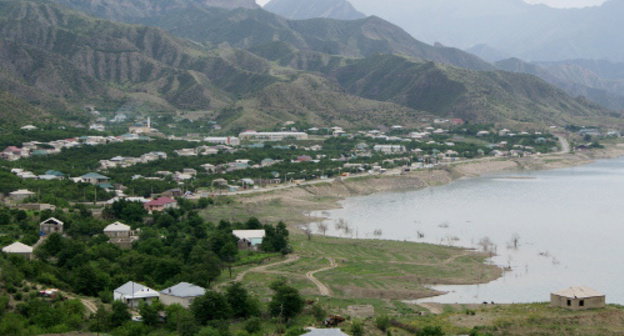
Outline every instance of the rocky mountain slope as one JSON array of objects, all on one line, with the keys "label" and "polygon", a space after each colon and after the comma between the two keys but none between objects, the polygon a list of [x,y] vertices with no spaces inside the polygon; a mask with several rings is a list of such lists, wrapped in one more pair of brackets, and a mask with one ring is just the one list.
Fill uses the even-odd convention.
[{"label": "rocky mountain slope", "polygon": [[[177,36],[190,39],[205,44],[216,46],[226,43],[230,46],[244,49],[255,48],[278,41],[286,43],[301,51],[312,52],[349,57],[365,57],[377,54],[398,54],[478,70],[493,70],[493,66],[475,56],[454,48],[432,46],[416,40],[400,28],[377,17],[372,17],[349,21],[343,21],[330,19],[288,20],[265,10],[240,8],[234,10],[212,7],[202,7],[189,3],[186,7],[182,6],[168,7],[148,15],[142,13],[136,16],[123,13],[117,16],[104,15],[105,18],[137,24],[159,27]],[[98,17],[102,13],[101,7],[124,8],[132,5],[133,0],[54,0],[61,1],[66,5]],[[156,2],[158,0],[142,0]]]},{"label": "rocky mountain slope", "polygon": [[284,17],[297,20],[315,18],[329,18],[343,20],[352,20],[364,18],[364,14],[358,11],[346,0],[272,0],[262,8]]},{"label": "rocky mountain slope", "polygon": [[[410,125],[427,115],[463,118],[472,121],[511,123],[558,123],[599,121],[610,116],[610,112],[570,97],[534,76],[488,70],[494,67],[459,50],[446,60],[462,60],[486,65],[488,71],[471,70],[443,64],[437,57],[449,56],[449,49],[429,46],[412,39],[405,33],[377,18],[348,21],[321,19],[289,21],[262,10],[212,8],[208,10],[184,11],[184,18],[194,18],[187,26],[168,29],[189,34],[188,39],[176,37],[158,28],[120,23],[95,18],[43,1],[17,0],[0,0],[0,90],[14,106],[29,104],[24,115],[36,115],[40,109],[62,118],[67,111],[79,111],[84,104],[97,105],[100,110],[113,110],[129,102],[152,113],[191,111],[215,118],[229,130],[249,128],[270,128],[289,119],[320,125],[339,125],[345,127],[374,127],[388,123]],[[158,24],[165,26],[181,21],[179,17],[167,16]],[[281,41],[274,41],[264,33],[279,35]],[[271,27],[267,32],[260,27]]]}]

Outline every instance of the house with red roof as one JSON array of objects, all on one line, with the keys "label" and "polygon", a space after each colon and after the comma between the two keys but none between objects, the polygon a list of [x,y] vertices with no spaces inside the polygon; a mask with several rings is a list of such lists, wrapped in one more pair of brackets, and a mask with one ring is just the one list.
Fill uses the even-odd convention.
[{"label": "house with red roof", "polygon": [[176,200],[173,199],[168,197],[160,197],[156,199],[143,204],[145,208],[148,212],[158,212],[163,211],[167,209],[173,208],[177,208],[178,205]]}]

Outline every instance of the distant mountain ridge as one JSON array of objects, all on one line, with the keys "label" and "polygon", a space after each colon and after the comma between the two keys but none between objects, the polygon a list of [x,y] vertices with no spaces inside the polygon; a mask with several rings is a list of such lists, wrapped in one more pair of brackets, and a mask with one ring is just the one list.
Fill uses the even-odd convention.
[{"label": "distant mountain ridge", "polygon": [[[53,0],[92,15],[123,22],[159,27],[174,35],[214,46],[226,43],[232,47],[245,49],[254,48],[278,41],[288,43],[298,50],[350,57],[365,57],[377,54],[398,54],[478,70],[494,70],[495,67],[475,56],[455,48],[435,47],[416,40],[400,28],[377,17],[371,17],[349,21],[343,21],[331,19],[289,20],[261,9],[238,8],[233,10],[205,6],[199,7],[190,2],[185,6],[170,6],[148,15],[142,13],[136,16],[120,11],[118,16],[110,16],[111,11],[105,11],[106,15],[102,17],[103,8],[124,8],[133,6],[134,0]],[[147,3],[161,0],[139,0]]]},{"label": "distant mountain ridge", "polygon": [[327,18],[343,20],[352,20],[364,18],[364,14],[358,11],[353,6],[349,1],[345,0],[272,0],[262,8],[289,19],[293,19],[298,20],[314,18]]},{"label": "distant mountain ridge", "polygon": [[[612,123],[613,112],[567,95],[534,76],[494,70],[494,66],[456,49],[430,46],[412,39],[407,33],[376,17],[350,21],[323,19],[290,21],[262,10],[209,8],[179,8],[161,13],[155,17],[141,17],[141,21],[154,21],[166,29],[188,38],[176,37],[158,28],[97,19],[49,2],[29,0],[0,0],[0,94],[6,94],[0,101],[0,119],[3,107],[30,104],[30,116],[52,112],[57,119],[66,120],[63,111],[77,111],[86,104],[95,105],[102,111],[116,110],[119,106],[130,103],[152,113],[168,113],[189,111],[218,121],[227,132],[250,128],[272,128],[286,120],[300,121],[316,125],[338,125],[344,127],[373,127],[390,124],[414,125],[424,116],[460,117],[469,121],[519,124]],[[425,60],[439,58],[449,63],[486,64],[486,71],[471,70]],[[280,37],[278,41],[264,34]]]},{"label": "distant mountain ridge", "polygon": [[[609,0],[600,6],[575,9],[557,9],[541,5],[531,5],[521,0],[393,0],[390,4],[376,0],[350,0],[357,8],[370,15],[377,15],[400,26],[418,39],[430,43],[439,42],[465,49],[484,44],[507,55],[530,61],[558,61],[570,59],[606,59],[614,61],[624,61],[624,39],[620,33],[624,28],[624,0]],[[444,22],[444,29],[440,29],[440,22]]]}]

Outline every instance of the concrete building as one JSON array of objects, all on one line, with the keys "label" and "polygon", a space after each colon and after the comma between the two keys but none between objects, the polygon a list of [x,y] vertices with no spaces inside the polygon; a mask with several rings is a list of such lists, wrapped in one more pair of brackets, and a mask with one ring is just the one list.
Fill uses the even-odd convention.
[{"label": "concrete building", "polygon": [[250,131],[246,131],[239,134],[240,140],[259,141],[280,141],[291,138],[297,140],[308,140],[308,134],[304,132],[262,132]]},{"label": "concrete building", "polygon": [[595,290],[588,287],[578,286],[580,287],[572,287],[552,293],[551,294],[551,306],[556,307],[564,308],[572,310],[584,310],[589,309],[604,308],[606,304],[606,296],[603,294]]},{"label": "concrete building", "polygon": [[52,217],[45,220],[40,223],[40,236],[47,236],[53,233],[58,233],[62,234],[63,232],[64,223],[61,221],[53,217]]},{"label": "concrete building", "polygon": [[4,247],[2,250],[3,253],[18,255],[26,257],[28,259],[32,259],[33,253],[33,248],[20,242],[14,242],[14,243]]},{"label": "concrete building", "polygon": [[189,308],[193,300],[197,297],[201,296],[205,294],[205,289],[201,287],[185,282],[181,282],[176,285],[163,290],[160,293],[160,300],[164,305],[179,304],[185,308]]},{"label": "concrete building", "polygon": [[35,193],[25,189],[20,189],[9,193],[9,196],[13,201],[18,202],[22,201],[30,197],[35,196]]},{"label": "concrete building", "polygon": [[139,239],[135,232],[127,225],[120,222],[115,222],[105,227],[103,231],[105,235],[109,237],[109,242],[118,246],[123,249],[128,249],[132,247],[133,242]]},{"label": "concrete building", "polygon": [[373,151],[381,152],[385,154],[402,153],[406,152],[406,150],[405,146],[401,145],[375,145],[373,149],[375,150]]},{"label": "concrete building", "polygon": [[159,298],[159,293],[152,289],[143,285],[130,281],[123,285],[118,288],[114,290],[113,294],[114,300],[121,301],[126,304],[131,308],[138,308],[141,303],[145,303],[149,304],[156,299]]},{"label": "concrete building", "polygon": [[240,144],[240,139],[236,137],[232,137],[228,136],[229,137],[208,137],[204,138],[204,142],[207,142],[213,144],[217,144],[233,146],[239,146]]}]

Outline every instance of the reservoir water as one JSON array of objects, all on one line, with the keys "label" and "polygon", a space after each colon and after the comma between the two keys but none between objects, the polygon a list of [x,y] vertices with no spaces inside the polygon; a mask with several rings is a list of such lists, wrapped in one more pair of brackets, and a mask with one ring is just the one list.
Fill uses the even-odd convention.
[{"label": "reservoir water", "polygon": [[[327,217],[328,233],[335,236],[415,241],[482,249],[486,247],[497,254],[490,261],[495,264],[511,268],[502,278],[486,284],[462,286],[434,286],[448,294],[425,300],[446,303],[475,303],[485,301],[500,303],[540,302],[548,301],[550,292],[571,286],[584,285],[605,293],[609,303],[624,304],[624,175],[624,158],[600,161],[584,166],[548,171],[532,171],[510,172],[476,178],[459,180],[447,185],[410,192],[377,194],[369,196],[350,198],[342,202],[343,208],[314,214]],[[346,223],[351,231],[337,228],[336,223]]]}]

